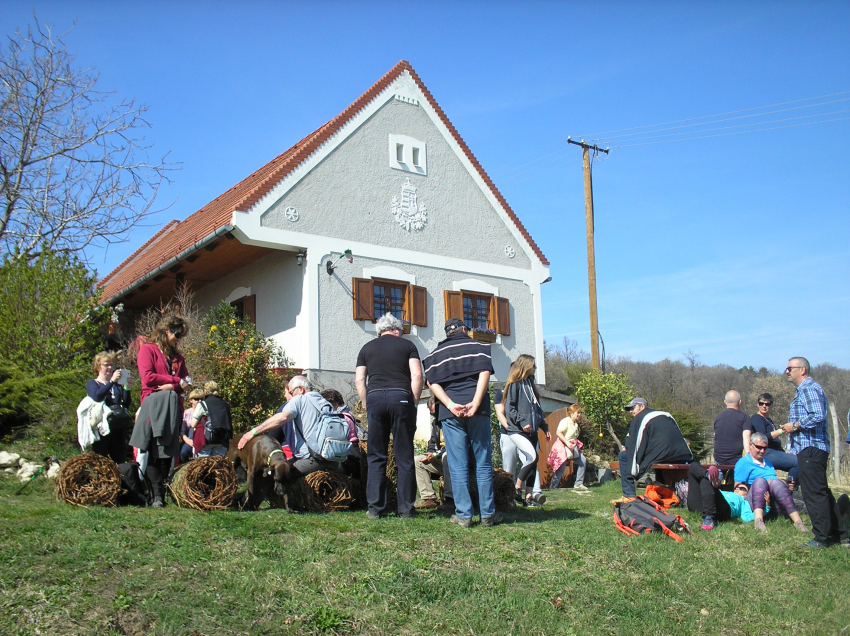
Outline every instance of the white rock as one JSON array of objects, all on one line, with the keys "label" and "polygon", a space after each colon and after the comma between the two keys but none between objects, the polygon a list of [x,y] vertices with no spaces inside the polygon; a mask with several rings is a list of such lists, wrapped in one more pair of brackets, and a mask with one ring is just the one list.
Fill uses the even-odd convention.
[{"label": "white rock", "polygon": [[17,467],[19,463],[20,458],[20,454],[9,453],[5,451],[0,451],[0,468],[4,468]]},{"label": "white rock", "polygon": [[42,466],[42,464],[23,461],[20,468],[15,475],[23,482],[28,481],[31,477],[37,473]]},{"label": "white rock", "polygon": [[7,473],[11,474],[15,472],[15,469],[13,468],[7,468],[3,469],[5,473]]}]

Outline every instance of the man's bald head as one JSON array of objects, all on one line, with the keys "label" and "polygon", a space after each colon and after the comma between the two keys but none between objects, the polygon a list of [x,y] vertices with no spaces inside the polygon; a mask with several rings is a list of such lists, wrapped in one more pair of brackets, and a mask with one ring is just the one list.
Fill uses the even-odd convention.
[{"label": "man's bald head", "polygon": [[738,391],[731,390],[726,393],[724,398],[724,402],[727,408],[739,409],[741,404],[741,397]]}]

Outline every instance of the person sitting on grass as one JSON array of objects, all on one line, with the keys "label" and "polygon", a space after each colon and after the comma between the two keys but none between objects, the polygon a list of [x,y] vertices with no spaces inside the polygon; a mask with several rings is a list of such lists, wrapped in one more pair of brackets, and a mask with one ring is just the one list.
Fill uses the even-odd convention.
[{"label": "person sitting on grass", "polygon": [[707,470],[700,464],[696,462],[689,465],[687,500],[688,511],[701,513],[704,517],[701,529],[705,531],[712,531],[718,522],[739,518],[746,523],[754,521],[755,517],[754,513],[746,498],[750,487],[742,483],[737,485],[731,493],[719,489],[720,484],[719,473],[714,465]]},{"label": "person sitting on grass", "polygon": [[776,505],[769,512],[769,518],[775,517],[779,511],[785,516],[790,517],[799,531],[809,532],[802,520],[786,483],[777,477],[774,467],[769,460],[763,459],[768,446],[767,435],[757,432],[751,435],[749,453],[735,463],[734,476],[735,483],[748,485],[750,489],[747,499],[755,514],[754,526],[757,530],[766,531],[765,520],[766,493],[770,493]]}]

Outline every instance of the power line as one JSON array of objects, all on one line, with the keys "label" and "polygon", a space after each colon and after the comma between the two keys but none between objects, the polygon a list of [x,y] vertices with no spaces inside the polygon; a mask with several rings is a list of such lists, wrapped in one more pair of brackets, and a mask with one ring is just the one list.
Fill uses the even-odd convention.
[{"label": "power line", "polygon": [[[550,153],[539,158],[512,168],[501,173],[497,176],[503,176],[509,173],[535,163],[549,157],[560,154],[561,154],[568,149],[565,147],[557,151]],[[550,148],[554,146],[549,146]],[[537,152],[542,152],[541,150]],[[526,156],[531,156],[530,154]]]},{"label": "power line", "polygon": [[760,110],[766,108],[770,108],[819,99],[823,99],[836,96],[850,94],[850,90],[831,94],[795,100],[763,106],[742,109],[715,114],[665,122],[622,129],[618,129],[584,136],[586,138],[595,138],[599,136],[604,135],[659,126],[694,121],[698,119],[706,119],[755,110]]},{"label": "power line", "polygon": [[[850,101],[850,98],[836,100],[815,104],[801,106],[762,113],[734,117],[707,122],[703,122],[653,130],[637,133],[631,133],[614,139],[613,141],[619,141],[626,138],[670,130],[700,126],[705,126],[747,118],[758,117],[808,108],[823,106],[837,103]],[[819,115],[811,115],[814,116],[825,116],[835,113],[824,113]]]},{"label": "power line", "polygon": [[[712,132],[737,128],[755,126],[808,119],[846,113],[850,112],[850,109],[843,110],[817,114],[773,120],[762,122],[753,122],[745,124],[715,128],[709,128],[702,130],[690,131],[666,134],[640,138],[630,140],[620,139],[607,140],[607,144],[614,144],[620,141],[643,141],[681,135],[692,135],[707,132]],[[815,124],[820,122],[811,122]],[[648,131],[652,133],[657,131]]]},{"label": "power line", "polygon": [[670,143],[720,137],[746,134],[798,127],[827,123],[850,120],[849,117],[821,121],[766,128],[755,130],[726,133],[715,135],[710,135],[686,138],[684,139],[676,139],[643,143],[626,144],[622,145],[614,146],[614,148],[623,148]]}]

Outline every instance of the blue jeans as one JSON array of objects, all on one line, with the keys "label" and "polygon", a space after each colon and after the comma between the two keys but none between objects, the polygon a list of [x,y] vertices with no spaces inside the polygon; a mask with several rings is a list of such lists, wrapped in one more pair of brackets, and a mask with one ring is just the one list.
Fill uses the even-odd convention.
[{"label": "blue jeans", "polygon": [[480,515],[482,519],[492,517],[495,513],[490,420],[488,415],[477,415],[467,418],[449,418],[442,420],[443,434],[448,455],[457,518],[469,519],[473,516],[474,510],[469,490],[469,448],[472,450],[478,493]]},{"label": "blue jeans", "polygon": [[798,460],[796,455],[773,449],[769,449],[765,452],[764,459],[768,460],[773,464],[775,468],[788,472],[788,476],[796,485],[798,473]]}]

